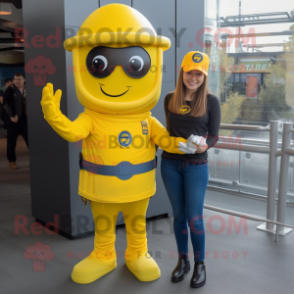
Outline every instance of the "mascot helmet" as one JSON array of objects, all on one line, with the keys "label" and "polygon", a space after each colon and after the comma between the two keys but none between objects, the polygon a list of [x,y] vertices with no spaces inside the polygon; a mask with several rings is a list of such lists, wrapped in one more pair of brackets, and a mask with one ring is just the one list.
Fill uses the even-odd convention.
[{"label": "mascot helmet", "polygon": [[[161,93],[163,54],[171,45],[169,38],[158,35],[149,21],[138,11],[129,6],[115,3],[103,6],[91,13],[83,23],[75,36],[64,40],[64,48],[73,53],[73,61],[76,92],[80,103],[90,110],[107,114],[134,114],[148,111],[156,105]],[[127,69],[131,62],[137,62],[137,68],[131,74]],[[90,68],[94,68],[95,64],[96,73],[91,72]],[[141,71],[140,62],[143,67],[144,76]]]}]

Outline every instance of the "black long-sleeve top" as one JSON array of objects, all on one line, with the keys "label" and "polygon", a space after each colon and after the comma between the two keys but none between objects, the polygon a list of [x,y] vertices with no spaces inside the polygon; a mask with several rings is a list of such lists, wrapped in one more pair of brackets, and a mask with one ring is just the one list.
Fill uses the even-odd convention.
[{"label": "black long-sleeve top", "polygon": [[[211,94],[207,94],[207,110],[206,115],[199,117],[192,117],[189,113],[185,114],[175,114],[168,110],[168,104],[174,92],[171,92],[166,95],[164,102],[164,105],[166,117],[166,121],[167,129],[171,136],[180,137],[187,139],[191,134],[205,137],[208,149],[214,146],[218,140],[218,136],[220,124],[221,116],[221,112],[219,99],[215,96]],[[208,156],[207,150],[203,153],[187,154],[179,154],[169,153],[164,150],[161,156],[162,158],[182,160],[185,161],[191,161],[197,163],[203,163],[207,162]],[[186,101],[187,105],[191,107],[192,101]]]},{"label": "black long-sleeve top", "polygon": [[13,85],[13,87],[8,87],[4,93],[3,106],[4,104],[5,114],[5,120],[10,120],[10,118],[15,116],[17,114],[20,119],[24,114],[24,99],[23,95],[18,88]]}]

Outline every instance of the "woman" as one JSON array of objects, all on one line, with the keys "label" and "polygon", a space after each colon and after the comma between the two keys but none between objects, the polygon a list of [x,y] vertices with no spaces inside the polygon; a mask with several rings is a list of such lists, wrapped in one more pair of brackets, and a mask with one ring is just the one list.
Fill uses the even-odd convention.
[{"label": "woman", "polygon": [[163,151],[161,165],[161,172],[164,184],[166,189],[173,209],[174,219],[174,229],[179,257],[177,265],[172,274],[172,281],[177,282],[181,281],[190,269],[190,263],[188,257],[188,224],[190,229],[190,235],[193,247],[195,264],[193,274],[190,283],[190,287],[197,288],[203,286],[206,282],[206,274],[204,261],[205,255],[205,233],[203,223],[203,211],[204,199],[209,177],[208,167],[207,163],[208,159],[207,149],[211,148],[217,141],[220,123],[220,104],[218,98],[208,91],[208,77],[209,57],[204,53],[197,51],[193,51],[186,54],[182,63],[175,91],[167,94],[164,101],[166,116],[167,128],[172,136],[194,139],[188,136],[192,133],[197,137],[202,136],[202,144],[198,146],[195,154],[174,154]]}]

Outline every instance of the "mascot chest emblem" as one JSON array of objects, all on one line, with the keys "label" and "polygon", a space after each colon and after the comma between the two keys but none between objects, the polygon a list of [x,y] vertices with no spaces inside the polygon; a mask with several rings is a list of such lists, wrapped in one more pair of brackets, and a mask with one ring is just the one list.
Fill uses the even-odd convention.
[{"label": "mascot chest emblem", "polygon": [[118,141],[119,145],[123,147],[127,147],[131,144],[132,140],[132,138],[131,134],[127,131],[123,131],[119,134],[118,139]]}]

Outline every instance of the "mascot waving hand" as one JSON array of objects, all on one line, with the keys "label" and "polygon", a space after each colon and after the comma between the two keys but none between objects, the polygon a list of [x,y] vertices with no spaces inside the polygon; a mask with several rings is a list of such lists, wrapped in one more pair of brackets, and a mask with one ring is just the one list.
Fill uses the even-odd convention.
[{"label": "mascot waving hand", "polygon": [[158,36],[149,21],[138,11],[128,6],[120,4],[110,4],[97,9],[86,19],[75,36],[64,41],[65,49],[72,52],[76,93],[79,101],[84,107],[84,111],[72,122],[60,112],[61,89],[54,92],[52,84],[48,83],[43,90],[41,104],[45,119],[58,134],[69,142],[83,141],[80,157],[80,168],[78,193],[86,205],[89,200],[95,223],[94,249],[89,256],[74,266],[71,277],[74,282],[83,284],[92,282],[113,270],[117,267],[115,245],[115,231],[117,214],[122,211],[126,225],[127,245],[125,256],[127,268],[141,281],[151,281],[160,278],[160,269],[152,257],[148,254],[145,217],[150,197],[156,193],[155,173],[156,163],[156,145],[170,153],[194,153],[197,147],[191,141],[181,138],[170,137],[168,132],[161,123],[151,116],[150,110],[157,104],[161,91],[163,56],[163,51],[170,47],[170,39]]}]

